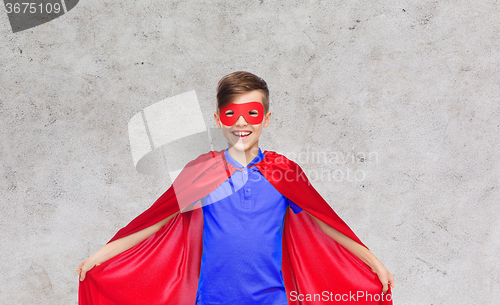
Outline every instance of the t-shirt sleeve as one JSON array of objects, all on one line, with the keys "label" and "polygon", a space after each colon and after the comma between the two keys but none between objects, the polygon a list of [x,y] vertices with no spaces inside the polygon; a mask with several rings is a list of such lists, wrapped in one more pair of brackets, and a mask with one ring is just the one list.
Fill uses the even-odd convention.
[{"label": "t-shirt sleeve", "polygon": [[301,208],[293,202],[287,198],[287,201],[290,207],[293,211],[296,215],[297,214],[303,210],[302,208]]}]

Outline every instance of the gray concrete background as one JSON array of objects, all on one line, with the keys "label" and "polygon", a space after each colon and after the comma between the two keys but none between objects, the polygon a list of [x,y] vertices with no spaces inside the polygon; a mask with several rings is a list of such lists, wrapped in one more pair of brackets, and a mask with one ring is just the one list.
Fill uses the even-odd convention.
[{"label": "gray concrete background", "polygon": [[[78,284],[75,271],[78,263],[99,249],[120,228],[153,203],[168,188],[169,180],[140,174],[134,169],[128,141],[127,124],[132,116],[154,102],[195,89],[206,121],[211,123],[217,80],[231,72],[244,69],[265,78],[271,90],[272,123],[263,136],[260,147],[293,156],[311,176],[322,171],[363,171],[362,180],[311,178],[316,188],[396,278],[395,304],[495,304],[500,297],[500,235],[499,208],[500,81],[500,11],[498,1],[324,1],[211,1],[81,1],[70,13],[40,26],[13,34],[2,7],[0,14],[0,235],[0,304],[76,304]],[[307,151],[357,156],[353,159],[330,162],[306,158]],[[378,158],[359,161],[369,152]]]}]

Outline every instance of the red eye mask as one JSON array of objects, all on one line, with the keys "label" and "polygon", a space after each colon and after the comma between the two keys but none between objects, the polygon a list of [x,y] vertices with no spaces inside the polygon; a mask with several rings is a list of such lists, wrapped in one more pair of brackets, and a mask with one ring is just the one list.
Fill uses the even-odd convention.
[{"label": "red eye mask", "polygon": [[[220,120],[225,126],[230,126],[234,125],[240,116],[243,116],[247,123],[253,125],[259,124],[263,121],[264,115],[264,106],[259,102],[254,101],[246,103],[236,104],[232,103],[223,107],[220,112]],[[255,117],[255,110],[258,113]],[[228,112],[228,114],[225,113]]]}]

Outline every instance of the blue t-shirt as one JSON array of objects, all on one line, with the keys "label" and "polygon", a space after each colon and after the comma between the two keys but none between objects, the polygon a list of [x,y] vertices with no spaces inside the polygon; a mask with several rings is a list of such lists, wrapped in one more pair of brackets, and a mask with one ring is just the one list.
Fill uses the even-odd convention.
[{"label": "blue t-shirt", "polygon": [[282,256],[282,238],[285,213],[289,205],[296,214],[303,210],[282,195],[268,182],[256,167],[248,167],[261,161],[265,156],[260,149],[258,154],[247,166],[243,166],[231,157],[226,148],[225,155],[227,161],[240,170],[235,170],[232,176],[202,200],[204,220],[203,233],[203,252],[201,260],[201,268],[196,301],[197,305],[229,304],[262,305],[287,305],[287,299],[281,270]]}]

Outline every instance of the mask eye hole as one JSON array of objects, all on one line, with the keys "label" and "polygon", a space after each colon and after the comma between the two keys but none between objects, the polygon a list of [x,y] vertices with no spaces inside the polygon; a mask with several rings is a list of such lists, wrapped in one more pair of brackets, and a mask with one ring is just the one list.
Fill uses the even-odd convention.
[{"label": "mask eye hole", "polygon": [[249,111],[249,114],[253,117],[257,117],[259,114],[260,113],[256,110],[253,110]]},{"label": "mask eye hole", "polygon": [[226,116],[229,117],[233,116],[234,112],[233,110],[227,110],[225,113]]}]

